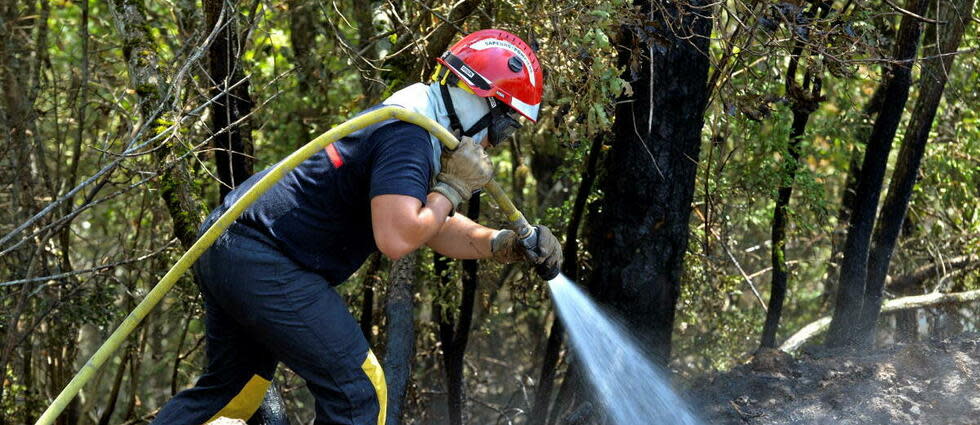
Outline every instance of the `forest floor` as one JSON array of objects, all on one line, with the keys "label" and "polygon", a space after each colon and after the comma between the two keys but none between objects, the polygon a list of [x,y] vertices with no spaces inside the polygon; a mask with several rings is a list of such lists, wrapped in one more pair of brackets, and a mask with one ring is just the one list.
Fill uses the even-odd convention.
[{"label": "forest floor", "polygon": [[695,386],[691,393],[694,399],[701,401],[700,415],[710,424],[749,424],[753,425],[802,424],[980,424],[980,333],[967,333],[947,340],[895,345],[855,354],[839,354],[811,352],[794,357],[779,351],[757,354],[752,361]]}]

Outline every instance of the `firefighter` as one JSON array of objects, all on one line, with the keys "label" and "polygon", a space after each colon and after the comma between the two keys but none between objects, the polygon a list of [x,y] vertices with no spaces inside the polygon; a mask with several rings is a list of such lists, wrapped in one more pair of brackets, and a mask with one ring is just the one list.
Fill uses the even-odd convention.
[{"label": "firefighter", "polygon": [[[348,135],[302,163],[246,210],[200,258],[193,268],[205,305],[207,368],[194,387],[179,393],[162,408],[153,423],[198,425],[219,417],[247,419],[258,409],[279,361],[302,377],[315,398],[316,424],[384,425],[387,399],[384,373],[335,287],[347,280],[375,250],[395,260],[425,245],[443,255],[459,259],[493,259],[505,263],[523,260],[556,270],[562,260],[559,242],[545,226],[538,226],[537,246],[524,247],[513,231],[486,228],[454,212],[492,178],[492,166],[484,149],[497,145],[520,127],[520,116],[536,123],[542,97],[543,75],[535,54],[521,39],[505,31],[492,29],[470,33],[440,57],[431,83],[417,83],[393,94],[379,106],[396,105],[426,115],[462,138],[456,151],[443,151],[440,141],[419,126],[398,120],[385,121]],[[267,171],[260,172],[229,193],[201,227],[205,230]]]}]

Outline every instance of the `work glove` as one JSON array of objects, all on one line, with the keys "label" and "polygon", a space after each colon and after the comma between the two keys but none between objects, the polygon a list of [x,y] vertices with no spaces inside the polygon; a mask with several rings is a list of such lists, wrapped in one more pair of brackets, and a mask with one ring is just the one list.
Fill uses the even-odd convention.
[{"label": "work glove", "polygon": [[471,138],[463,137],[455,151],[444,151],[441,160],[441,170],[436,178],[437,182],[432,190],[446,196],[451,202],[455,211],[462,202],[470,199],[472,193],[480,189],[488,183],[493,176],[492,164],[484,149]]},{"label": "work glove", "polygon": [[510,230],[500,230],[491,241],[492,258],[496,261],[506,264],[524,260],[542,268],[553,270],[559,269],[563,261],[563,254],[559,241],[552,233],[549,228],[543,225],[534,226],[537,232],[537,246],[525,248],[515,232]]}]

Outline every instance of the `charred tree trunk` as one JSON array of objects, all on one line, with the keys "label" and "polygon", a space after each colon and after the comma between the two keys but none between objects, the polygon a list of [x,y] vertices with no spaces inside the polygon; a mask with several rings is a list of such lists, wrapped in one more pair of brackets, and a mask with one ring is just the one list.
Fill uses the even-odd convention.
[{"label": "charred tree trunk", "polygon": [[293,52],[293,59],[297,65],[297,80],[301,93],[310,93],[311,89],[319,84],[320,78],[317,60],[314,54],[316,38],[316,29],[315,18],[320,12],[313,3],[296,0],[291,0],[287,2],[289,9],[289,18],[290,40]]},{"label": "charred tree trunk", "polygon": [[796,77],[800,56],[803,52],[802,41],[798,41],[788,66],[786,80],[786,92],[792,103],[793,120],[786,153],[788,158],[784,165],[784,183],[778,189],[771,230],[771,254],[772,270],[771,292],[760,346],[767,348],[776,348],[775,339],[788,286],[788,271],[785,250],[788,215],[787,209],[791,198],[796,174],[799,168],[800,146],[809,118],[816,109],[820,100],[821,78],[813,75],[809,66],[805,72],[802,90],[797,84]]},{"label": "charred tree trunk", "polygon": [[[651,1],[640,0],[633,3],[655,24],[624,28],[620,65],[625,68],[624,78],[631,81],[633,94],[622,99],[616,108],[615,139],[605,165],[605,173],[599,184],[606,196],[598,203],[592,222],[590,245],[595,271],[590,285],[601,300],[620,312],[646,348],[660,364],[666,364],[670,355],[670,342],[687,238],[707,92],[708,58],[705,54],[712,23],[708,1],[666,2],[651,8]],[[655,34],[641,34],[640,31],[659,31]]]},{"label": "charred tree trunk", "polygon": [[855,204],[855,196],[858,182],[861,178],[861,165],[863,157],[863,144],[870,132],[874,118],[880,110],[884,95],[884,86],[879,84],[874,91],[863,112],[865,121],[858,124],[858,129],[855,133],[855,138],[858,143],[851,147],[848,170],[841,196],[841,203],[837,216],[837,223],[831,237],[831,253],[829,258],[827,275],[824,281],[824,287],[821,299],[821,308],[829,306],[835,297],[846,234],[846,228]]},{"label": "charred tree trunk", "polygon": [[[464,357],[473,316],[476,293],[478,286],[478,262],[474,260],[463,260],[462,296],[458,320],[455,324],[450,320],[447,313],[437,306],[434,308],[439,324],[439,332],[443,353],[443,360],[446,376],[449,422],[453,425],[463,425],[463,410],[465,402]],[[444,285],[451,284],[448,271],[449,262],[446,257],[437,256],[436,273],[441,278]],[[467,216],[474,221],[478,220],[480,212],[480,198],[478,193],[468,203]]]},{"label": "charred tree trunk", "polygon": [[414,353],[415,331],[414,333],[413,295],[418,256],[416,251],[394,262],[390,274],[386,304],[386,350],[384,358],[384,368],[388,393],[387,418],[387,425],[396,425],[400,423],[404,400],[411,376],[411,370]]},{"label": "charred tree trunk", "polygon": [[108,425],[116,408],[117,401],[119,397],[126,368],[128,364],[128,351],[122,354],[119,364],[114,374],[114,378],[109,397],[106,406],[99,419],[98,425]]},{"label": "charred tree trunk", "polygon": [[788,214],[787,210],[793,189],[792,185],[798,166],[800,155],[800,143],[811,112],[794,110],[792,126],[789,145],[787,151],[788,157],[786,171],[788,184],[778,189],[771,230],[771,253],[772,271],[771,290],[762,337],[761,346],[767,348],[773,348],[777,345],[775,339],[788,286],[788,270],[785,256],[786,228],[788,220]]},{"label": "charred tree trunk", "polygon": [[[919,19],[903,14],[895,46],[894,57],[895,61],[889,68],[889,75],[882,108],[876,120],[867,144],[860,180],[855,195],[855,204],[849,225],[833,317],[826,342],[829,347],[841,347],[864,341],[858,341],[854,325],[860,318],[866,296],[865,291],[870,241],[888,157],[892,142],[908,97],[911,80],[911,67],[916,55],[921,25]],[[924,0],[909,0],[906,9],[920,16],[926,8],[928,2]]]},{"label": "charred tree trunk", "polygon": [[303,94],[304,101],[310,106],[300,108],[286,119],[294,121],[301,130],[299,138],[295,143],[296,149],[312,139],[313,128],[311,121],[321,114],[315,105],[324,103],[324,92],[330,89],[322,82],[331,80],[330,76],[323,74],[329,72],[328,67],[320,66],[318,57],[316,53],[317,17],[323,13],[318,9],[320,5],[302,0],[289,0],[287,4],[289,9],[288,15],[289,19],[290,41],[292,47],[293,61],[296,65],[296,74],[299,92]]},{"label": "charred tree trunk", "polygon": [[247,118],[252,108],[252,103],[249,93],[249,82],[245,79],[241,61],[241,57],[244,50],[244,41],[239,39],[238,26],[240,13],[225,0],[203,0],[202,4],[208,30],[213,29],[217,24],[221,28],[208,50],[208,63],[209,77],[214,85],[211,91],[216,98],[211,107],[211,116],[215,164],[220,185],[220,196],[222,201],[230,190],[242,183],[253,174],[253,147],[251,137],[251,127]]},{"label": "charred tree trunk", "polygon": [[[578,257],[578,232],[585,209],[586,203],[596,177],[596,169],[602,144],[606,137],[604,133],[594,137],[586,162],[586,169],[579,186],[566,232],[563,248],[564,262],[562,266],[562,273],[572,281],[577,281],[579,276]],[[564,328],[556,311],[545,350],[539,384],[529,421],[530,425],[542,425],[546,423],[551,402],[551,395],[554,383],[554,379],[564,338]]]},{"label": "charred tree trunk", "polygon": [[379,274],[382,262],[381,253],[375,253],[370,257],[363,284],[364,285],[361,313],[359,322],[361,330],[368,342],[370,347],[373,337],[372,331],[374,312],[375,290],[376,285],[380,280]]},{"label": "charred tree trunk", "polygon": [[869,345],[874,339],[876,326],[882,303],[882,292],[888,272],[891,257],[898,239],[915,183],[928,138],[948,77],[948,72],[957,56],[951,52],[956,52],[963,34],[972,16],[973,0],[957,0],[941,8],[939,20],[946,23],[939,45],[923,56],[932,58],[924,62],[921,73],[921,86],[908,128],[905,133],[883,208],[887,213],[878,217],[869,259],[864,303],[859,320],[857,340]]}]

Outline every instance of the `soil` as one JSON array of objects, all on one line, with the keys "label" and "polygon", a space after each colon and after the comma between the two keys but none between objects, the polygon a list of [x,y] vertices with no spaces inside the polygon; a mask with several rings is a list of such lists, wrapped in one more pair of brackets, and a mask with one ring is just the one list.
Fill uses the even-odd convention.
[{"label": "soil", "polygon": [[700,415],[707,422],[713,424],[924,424],[980,424],[980,333],[968,333],[947,340],[895,345],[859,353],[804,352],[796,358],[777,350],[756,353],[752,361],[697,385],[692,392],[692,398],[700,401]]}]

